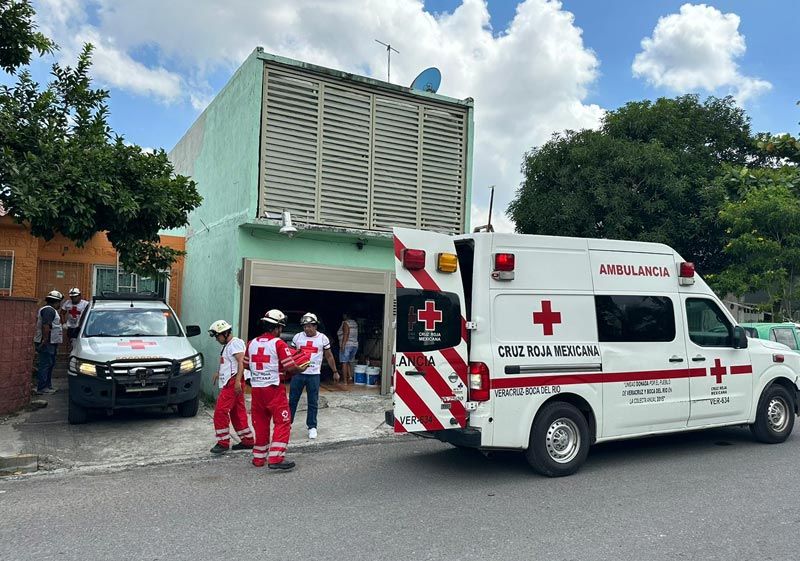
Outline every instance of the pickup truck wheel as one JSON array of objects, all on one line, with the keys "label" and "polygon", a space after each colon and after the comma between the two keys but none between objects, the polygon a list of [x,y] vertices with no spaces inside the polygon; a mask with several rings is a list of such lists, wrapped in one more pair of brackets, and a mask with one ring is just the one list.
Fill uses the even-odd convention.
[{"label": "pickup truck wheel", "polygon": [[792,432],[795,419],[795,407],[794,400],[788,390],[779,384],[774,384],[764,391],[758,403],[755,422],[749,426],[755,439],[761,442],[773,444],[785,441]]},{"label": "pickup truck wheel", "polygon": [[199,395],[193,399],[178,404],[177,408],[178,414],[182,417],[195,417],[199,409]]},{"label": "pickup truck wheel", "polygon": [[525,453],[527,461],[536,472],[549,477],[558,477],[574,474],[586,460],[590,443],[588,424],[583,414],[573,405],[563,402],[553,402],[544,407],[535,418],[531,431],[528,448]]},{"label": "pickup truck wheel", "polygon": [[87,422],[88,418],[88,410],[84,407],[77,404],[71,399],[69,399],[68,406],[68,424],[82,424]]}]

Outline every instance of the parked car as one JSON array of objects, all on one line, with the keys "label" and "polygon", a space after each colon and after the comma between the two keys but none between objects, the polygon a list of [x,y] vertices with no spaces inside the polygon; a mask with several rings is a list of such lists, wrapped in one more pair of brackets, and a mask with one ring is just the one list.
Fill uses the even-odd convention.
[{"label": "parked car", "polygon": [[74,342],[69,361],[69,397],[68,420],[71,424],[87,422],[89,410],[96,409],[111,411],[118,409],[159,406],[174,406],[182,417],[194,417],[198,412],[203,357],[191,344],[187,338],[201,334],[200,326],[188,326],[184,329],[172,308],[155,294],[105,294],[94,298],[82,321],[78,337]]},{"label": "parked car", "polygon": [[800,331],[794,323],[787,322],[783,323],[747,323],[741,324],[749,335],[756,338],[778,342],[788,346],[791,349],[796,351],[800,350]]}]

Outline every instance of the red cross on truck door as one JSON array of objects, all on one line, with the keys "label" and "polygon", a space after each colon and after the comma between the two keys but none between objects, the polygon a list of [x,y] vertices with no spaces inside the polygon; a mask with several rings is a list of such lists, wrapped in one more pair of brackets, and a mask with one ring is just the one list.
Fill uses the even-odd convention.
[{"label": "red cross on truck door", "polygon": [[552,336],[554,333],[554,325],[560,324],[562,321],[562,317],[560,312],[556,312],[552,310],[552,302],[549,300],[542,300],[541,305],[541,311],[533,313],[533,324],[542,325],[544,336]]},{"label": "red cross on truck door", "polygon": [[709,374],[716,378],[716,384],[722,384],[722,377],[727,374],[727,368],[721,364],[721,359],[717,358],[714,361],[714,365],[709,370]]},{"label": "red cross on truck door", "polygon": [[425,331],[433,331],[436,329],[436,325],[442,321],[442,312],[436,308],[435,302],[428,300],[425,303],[425,308],[417,311],[417,321],[425,323]]}]

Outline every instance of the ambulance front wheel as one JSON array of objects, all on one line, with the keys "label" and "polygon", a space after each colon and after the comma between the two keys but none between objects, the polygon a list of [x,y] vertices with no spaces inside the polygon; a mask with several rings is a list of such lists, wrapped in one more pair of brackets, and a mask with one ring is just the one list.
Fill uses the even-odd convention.
[{"label": "ambulance front wheel", "polygon": [[795,419],[795,412],[794,401],[789,391],[784,387],[778,384],[774,384],[765,390],[758,402],[755,422],[750,427],[752,433],[758,441],[771,444],[784,442],[792,432]]},{"label": "ambulance front wheel", "polygon": [[563,402],[553,402],[541,409],[535,419],[531,430],[528,448],[525,453],[526,459],[533,469],[544,476],[555,477],[570,475],[576,472],[586,460],[590,444],[588,423],[581,411],[571,404]]}]

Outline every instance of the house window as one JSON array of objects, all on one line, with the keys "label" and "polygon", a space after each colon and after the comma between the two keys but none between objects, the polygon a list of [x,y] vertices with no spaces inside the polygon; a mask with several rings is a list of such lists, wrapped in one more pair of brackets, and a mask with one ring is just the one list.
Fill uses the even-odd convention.
[{"label": "house window", "polygon": [[6,296],[10,296],[11,294],[13,279],[14,252],[9,250],[0,250],[0,295]]},{"label": "house window", "polygon": [[169,280],[166,278],[157,279],[149,277],[143,277],[134,273],[130,273],[112,266],[95,266],[94,285],[94,294],[99,295],[104,291],[126,293],[155,292],[161,298],[167,299],[169,292]]}]

